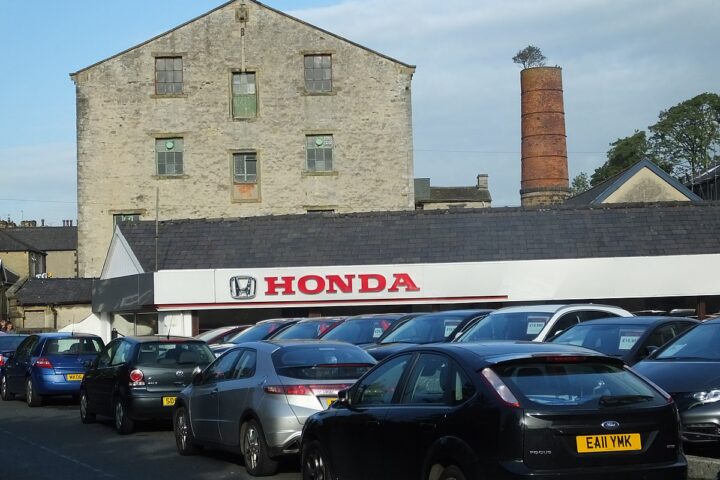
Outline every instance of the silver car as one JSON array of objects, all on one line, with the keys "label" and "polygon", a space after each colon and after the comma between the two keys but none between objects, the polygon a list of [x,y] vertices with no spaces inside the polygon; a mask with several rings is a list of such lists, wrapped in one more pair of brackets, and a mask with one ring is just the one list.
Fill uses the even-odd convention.
[{"label": "silver car", "polygon": [[273,475],[277,470],[279,457],[299,453],[300,438],[304,422],[313,413],[326,409],[337,397],[338,391],[349,387],[375,363],[375,359],[359,347],[341,342],[315,341],[270,341],[242,343],[224,353],[204,370],[196,373],[191,384],[177,397],[173,418],[176,445],[181,456],[196,453],[198,446],[214,446],[237,452],[243,456],[247,472],[255,476]]}]

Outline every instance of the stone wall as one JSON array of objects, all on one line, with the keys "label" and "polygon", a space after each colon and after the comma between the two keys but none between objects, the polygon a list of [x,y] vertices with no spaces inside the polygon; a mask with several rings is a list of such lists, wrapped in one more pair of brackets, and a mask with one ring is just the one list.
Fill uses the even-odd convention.
[{"label": "stone wall", "polygon": [[[78,158],[78,266],[79,276],[99,276],[112,233],[114,213],[136,213],[147,219],[213,218],[274,214],[303,213],[309,210],[333,210],[340,213],[361,211],[413,209],[414,197],[410,84],[414,68],[388,58],[248,0],[248,22],[240,23],[236,15],[238,3],[229,4],[174,30],[73,75],[77,92]],[[244,65],[257,76],[258,105],[256,119],[234,120],[231,114],[231,73]],[[244,201],[233,196],[232,153],[239,150],[257,151],[259,184],[256,193]],[[161,177],[155,174],[155,138],[184,138],[184,170],[181,176]],[[333,91],[325,94],[308,94],[304,86],[304,58],[305,54],[331,54]],[[155,95],[155,56],[183,56],[183,93],[179,95]],[[305,135],[333,134],[334,146],[333,171],[313,174],[306,169]],[[159,209],[156,213],[156,189],[159,189]]]},{"label": "stone wall", "polygon": [[77,253],[73,250],[66,251],[48,251],[46,258],[46,271],[49,276],[56,278],[72,278],[77,277]]}]

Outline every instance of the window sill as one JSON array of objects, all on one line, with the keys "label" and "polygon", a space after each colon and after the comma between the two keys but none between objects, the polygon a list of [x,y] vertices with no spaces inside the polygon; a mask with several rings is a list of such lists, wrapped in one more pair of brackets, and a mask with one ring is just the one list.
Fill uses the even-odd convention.
[{"label": "window sill", "polygon": [[334,91],[324,92],[314,92],[304,91],[303,90],[302,95],[307,96],[333,96],[337,95],[337,90],[332,90]]},{"label": "window sill", "polygon": [[335,170],[327,171],[311,171],[305,170],[301,173],[302,177],[326,176],[338,176],[339,172]]},{"label": "window sill", "polygon": [[261,198],[251,199],[240,199],[232,198],[230,203],[237,204],[257,204],[262,203],[262,202]]},{"label": "window sill", "polygon": [[231,120],[235,122],[254,122],[258,120],[257,116],[253,117],[231,117]]},{"label": "window sill", "polygon": [[185,93],[181,93],[183,94],[152,94],[151,93],[150,98],[158,99],[163,98],[186,98],[189,96]]},{"label": "window sill", "polygon": [[189,175],[185,174],[180,174],[182,175],[153,175],[152,178],[158,180],[166,180],[181,179],[185,179],[189,178]]}]

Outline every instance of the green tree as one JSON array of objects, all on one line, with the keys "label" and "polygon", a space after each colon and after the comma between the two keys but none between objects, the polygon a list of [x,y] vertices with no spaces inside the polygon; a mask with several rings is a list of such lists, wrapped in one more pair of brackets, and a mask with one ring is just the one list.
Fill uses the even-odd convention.
[{"label": "green tree", "polygon": [[516,55],[512,59],[514,63],[521,64],[525,68],[544,66],[545,65],[546,57],[542,53],[541,49],[532,45],[530,45],[522,50],[518,51]]},{"label": "green tree", "polygon": [[570,187],[571,195],[575,196],[586,191],[590,188],[590,184],[588,175],[584,172],[582,172],[574,177],[571,183]]},{"label": "green tree", "polygon": [[[591,185],[594,186],[630,167],[642,159],[649,158],[654,161],[650,153],[650,145],[646,137],[646,132],[636,130],[634,134],[628,137],[618,139],[610,144],[611,147],[607,153],[607,161],[601,166],[595,170],[590,180]],[[667,166],[659,165],[663,168],[667,170]]]},{"label": "green tree", "polygon": [[704,93],[661,112],[657,123],[649,127],[651,133],[650,144],[655,157],[672,166],[672,173],[678,177],[688,176],[693,178],[711,166],[720,153],[720,96],[712,93]]}]

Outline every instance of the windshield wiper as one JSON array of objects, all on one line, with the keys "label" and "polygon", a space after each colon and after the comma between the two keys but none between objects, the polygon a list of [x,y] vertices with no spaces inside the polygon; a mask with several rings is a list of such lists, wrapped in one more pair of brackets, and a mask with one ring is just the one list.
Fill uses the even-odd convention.
[{"label": "windshield wiper", "polygon": [[654,399],[654,396],[642,395],[618,395],[612,396],[608,395],[600,396],[599,404],[603,406],[613,406],[624,405],[643,402],[646,401],[650,401]]}]

